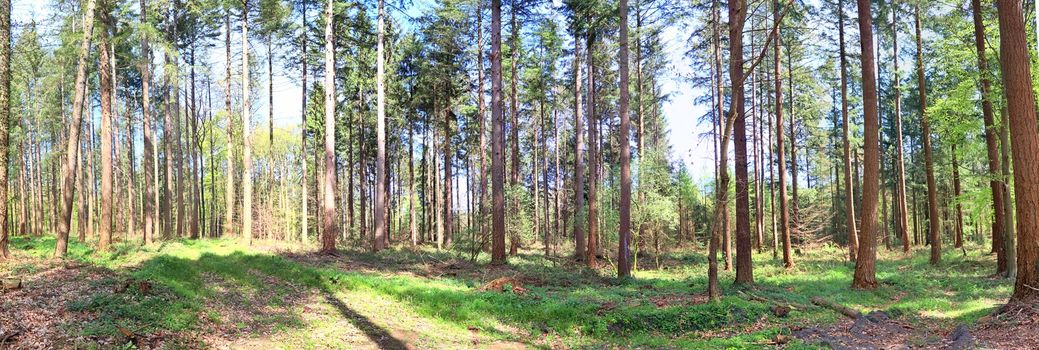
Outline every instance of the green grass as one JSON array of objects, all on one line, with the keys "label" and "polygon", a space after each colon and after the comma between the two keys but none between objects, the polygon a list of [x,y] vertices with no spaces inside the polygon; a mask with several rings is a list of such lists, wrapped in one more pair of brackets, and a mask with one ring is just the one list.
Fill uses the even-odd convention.
[{"label": "green grass", "polygon": [[[123,277],[154,282],[156,292],[141,293],[133,287],[126,293],[98,293],[67,306],[70,310],[98,312],[98,319],[77,329],[84,335],[115,335],[117,324],[142,334],[165,330],[177,332],[200,329],[203,318],[217,324],[231,321],[210,309],[210,305],[230,305],[253,315],[252,323],[265,324],[293,344],[284,347],[322,347],[322,338],[307,335],[317,329],[335,330],[334,320],[315,320],[301,312],[302,302],[289,299],[301,291],[340,299],[351,312],[367,320],[359,328],[423,329],[420,339],[431,348],[476,329],[490,339],[517,341],[541,347],[556,341],[572,347],[613,346],[651,348],[760,348],[777,334],[789,334],[790,326],[833,322],[840,316],[821,307],[796,310],[784,319],[771,315],[767,305],[745,299],[731,286],[732,272],[721,273],[726,297],[719,303],[694,304],[680,301],[660,308],[653,299],[686,297],[703,292],[706,285],[706,263],[702,251],[677,253],[664,257],[665,269],[637,271],[634,280],[616,284],[606,270],[594,271],[579,267],[562,267],[537,255],[521,255],[510,259],[510,268],[497,274],[527,276],[541,282],[527,286],[527,294],[476,291],[489,277],[482,274],[487,267],[479,264],[454,276],[427,277],[411,268],[424,263],[451,260],[454,252],[391,250],[376,254],[346,251],[347,260],[365,263],[366,270],[350,271],[331,266],[311,266],[269,253],[249,253],[250,249],[233,240],[177,240],[148,249],[118,244],[112,253],[98,254],[79,242],[70,245],[70,259],[119,271]],[[912,323],[941,328],[976,321],[1008,297],[1011,287],[1006,281],[986,278],[994,270],[993,257],[980,254],[980,246],[966,258],[959,251],[947,251],[940,266],[931,267],[923,250],[910,257],[882,252],[877,268],[880,287],[874,291],[849,290],[853,265],[843,261],[843,250],[829,246],[796,258],[797,267],[788,271],[769,254],[755,255],[756,287],[745,292],[771,299],[810,305],[810,298],[817,295],[863,311],[884,310]],[[31,257],[49,257],[54,239],[15,239],[12,247]],[[33,264],[0,266],[0,273],[22,274],[35,272]],[[237,302],[226,301],[228,294],[241,296]],[[795,343],[790,348],[808,348],[812,346]]]}]

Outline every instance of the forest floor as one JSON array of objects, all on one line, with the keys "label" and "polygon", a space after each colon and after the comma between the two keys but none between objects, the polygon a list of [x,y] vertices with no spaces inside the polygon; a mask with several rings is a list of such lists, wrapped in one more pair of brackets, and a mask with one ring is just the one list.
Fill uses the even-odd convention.
[{"label": "forest floor", "polygon": [[[533,252],[512,257],[507,267],[489,267],[483,259],[471,264],[460,252],[395,248],[376,254],[346,248],[334,256],[321,255],[284,243],[256,242],[250,247],[233,240],[178,240],[143,248],[118,243],[112,253],[94,253],[87,244],[73,243],[67,260],[50,260],[54,239],[15,237],[12,243],[15,260],[0,263],[0,277],[22,279],[22,288],[0,291],[0,349],[76,348],[361,349],[690,348],[877,348],[963,348],[976,338],[980,346],[1003,349],[1034,348],[1039,340],[1028,338],[1039,324],[1039,311],[1022,307],[1001,309],[1012,288],[1010,281],[991,277],[995,259],[979,246],[968,247],[967,254],[948,249],[940,266],[930,267],[923,247],[909,256],[880,249],[879,286],[874,292],[849,290],[853,268],[839,247],[825,246],[795,256],[797,267],[788,270],[768,252],[755,255],[755,287],[739,289],[731,286],[733,271],[722,271],[725,299],[715,304],[706,299],[706,257],[701,249],[686,249],[654,259],[642,257],[633,281],[619,283],[612,276],[608,261],[602,270],[592,270],[562,258],[547,259]],[[812,303],[813,296],[869,314],[856,320]]]}]

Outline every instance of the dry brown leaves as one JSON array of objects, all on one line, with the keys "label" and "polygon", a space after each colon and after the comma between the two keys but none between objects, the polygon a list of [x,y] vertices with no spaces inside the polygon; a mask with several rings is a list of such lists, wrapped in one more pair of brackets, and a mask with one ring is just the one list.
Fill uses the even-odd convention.
[{"label": "dry brown leaves", "polygon": [[521,280],[514,277],[502,277],[491,281],[478,288],[479,291],[490,291],[505,292],[505,286],[511,286],[511,291],[516,294],[523,295],[527,293],[527,289],[523,287],[523,283]]},{"label": "dry brown leaves", "polygon": [[115,273],[108,270],[57,261],[46,261],[40,260],[37,272],[21,276],[22,288],[0,292],[0,349],[34,349],[75,348],[85,344],[110,345],[125,343],[128,339],[117,339],[102,337],[80,336],[69,326],[94,321],[98,315],[87,312],[68,312],[68,304],[94,294],[110,292],[111,287],[101,281],[114,278]]},{"label": "dry brown leaves", "polygon": [[1034,300],[1026,302],[1014,302],[1003,306],[992,315],[986,316],[979,320],[973,331],[978,340],[985,346],[1001,349],[1039,349],[1039,332],[1035,331],[1039,328],[1039,303]]}]

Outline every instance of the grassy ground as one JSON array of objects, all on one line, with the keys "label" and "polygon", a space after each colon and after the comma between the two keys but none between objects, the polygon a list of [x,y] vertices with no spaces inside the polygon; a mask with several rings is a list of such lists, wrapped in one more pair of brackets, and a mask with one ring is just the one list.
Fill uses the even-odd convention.
[{"label": "grassy ground", "polygon": [[[118,245],[113,253],[94,253],[87,245],[72,243],[69,258],[91,268],[76,273],[95,275],[90,278],[69,277],[69,283],[85,283],[94,286],[56,307],[78,316],[56,322],[67,333],[73,346],[105,348],[127,346],[266,348],[602,348],[768,348],[800,326],[838,322],[840,316],[829,309],[811,307],[810,297],[819,296],[862,311],[883,310],[922,331],[913,343],[926,344],[959,324],[971,324],[1004,302],[1012,287],[1006,281],[987,277],[994,271],[993,258],[977,246],[967,254],[948,250],[940,266],[929,266],[924,249],[908,257],[882,251],[877,273],[881,286],[875,291],[849,291],[853,265],[843,261],[843,250],[826,246],[796,257],[797,267],[788,271],[768,253],[755,255],[756,287],[742,290],[731,288],[732,271],[721,273],[726,297],[719,303],[705,302],[706,258],[702,251],[691,249],[661,257],[659,269],[645,258],[633,281],[616,283],[608,269],[590,270],[561,259],[547,259],[537,254],[524,254],[511,258],[507,267],[491,268],[482,260],[470,264],[460,254],[430,250],[394,249],[375,254],[347,249],[334,257],[312,254],[291,245],[258,243],[249,248],[234,240],[182,240],[146,248]],[[48,279],[48,270],[65,269],[44,258],[53,252],[53,238],[28,239],[19,237],[12,241],[17,260],[0,264],[0,276],[19,276],[27,281],[23,298],[31,298],[35,281]],[[760,298],[803,306],[782,318],[774,315]],[[481,289],[489,280],[511,277],[500,291]],[[792,339],[785,348],[812,348],[818,346]],[[0,301],[9,306],[13,297],[0,295]]]}]

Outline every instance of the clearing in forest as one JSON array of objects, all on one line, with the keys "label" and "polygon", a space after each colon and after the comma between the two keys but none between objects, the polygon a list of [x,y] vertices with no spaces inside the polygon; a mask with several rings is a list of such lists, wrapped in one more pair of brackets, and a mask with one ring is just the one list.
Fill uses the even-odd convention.
[{"label": "clearing in forest", "polygon": [[[482,259],[472,263],[453,251],[394,249],[376,253],[348,250],[324,256],[281,243],[258,243],[248,247],[233,240],[181,240],[143,248],[120,244],[112,253],[96,253],[86,245],[73,243],[69,260],[50,260],[54,239],[18,237],[12,245],[17,258],[0,266],[0,275],[21,279],[21,288],[5,290],[0,297],[0,348],[254,348],[417,349],[632,348],[754,348],[898,347],[956,348],[964,335],[999,348],[1027,348],[1030,340],[1009,340],[994,334],[1007,322],[1027,326],[1027,320],[988,316],[1004,303],[1012,287],[1006,280],[987,277],[993,261],[971,249],[967,255],[949,250],[941,266],[930,266],[923,251],[910,257],[882,251],[878,271],[881,286],[875,291],[848,291],[852,268],[838,247],[822,247],[800,257],[797,268],[786,271],[769,253],[754,256],[759,270],[756,286],[745,289],[726,288],[722,302],[709,303],[704,293],[706,257],[699,248],[660,257],[660,266],[643,257],[633,282],[618,284],[606,270],[591,270],[567,260],[520,253],[504,268],[489,267]],[[856,321],[812,301],[815,297],[866,315]],[[728,270],[721,277],[731,280]]]}]

